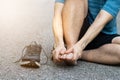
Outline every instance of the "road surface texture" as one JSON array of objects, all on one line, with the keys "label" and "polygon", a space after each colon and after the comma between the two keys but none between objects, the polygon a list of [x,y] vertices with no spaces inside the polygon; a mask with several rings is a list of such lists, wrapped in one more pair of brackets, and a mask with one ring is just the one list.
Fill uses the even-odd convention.
[{"label": "road surface texture", "polygon": [[[120,70],[119,66],[111,66],[98,64],[81,61],[79,61],[77,66],[73,67],[63,66],[56,66],[50,59],[50,57],[48,62],[46,65],[42,65],[39,69],[30,69],[21,67],[18,63],[13,63],[20,58],[22,54],[22,50],[24,47],[25,46],[29,44],[33,41],[36,41],[42,45],[49,57],[50,55],[53,44],[52,24],[53,10],[54,0],[0,0],[0,80],[120,80]],[[118,19],[118,26],[120,26],[120,21],[119,14]],[[43,54],[42,57],[42,63],[44,59],[45,61],[46,59]]]}]

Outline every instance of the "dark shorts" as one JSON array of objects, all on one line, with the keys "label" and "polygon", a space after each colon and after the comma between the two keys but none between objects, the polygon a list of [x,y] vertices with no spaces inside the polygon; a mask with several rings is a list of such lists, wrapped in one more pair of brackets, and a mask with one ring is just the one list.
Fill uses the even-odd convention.
[{"label": "dark shorts", "polygon": [[[116,34],[110,35],[100,32],[102,33],[98,33],[100,34],[90,43],[89,43],[85,49],[86,50],[94,49],[98,48],[103,45],[106,44],[108,44],[112,42],[112,39],[118,36],[120,36],[120,35]],[[90,26],[86,18],[85,20],[80,34],[79,39],[80,40],[87,30],[88,28],[88,26]]]}]

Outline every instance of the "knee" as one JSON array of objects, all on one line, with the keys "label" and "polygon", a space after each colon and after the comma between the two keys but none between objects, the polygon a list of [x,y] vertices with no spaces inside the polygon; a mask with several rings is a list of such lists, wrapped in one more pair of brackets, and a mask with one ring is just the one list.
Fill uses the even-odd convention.
[{"label": "knee", "polygon": [[114,39],[113,37],[112,43],[116,44],[120,44],[120,37],[115,37]]}]

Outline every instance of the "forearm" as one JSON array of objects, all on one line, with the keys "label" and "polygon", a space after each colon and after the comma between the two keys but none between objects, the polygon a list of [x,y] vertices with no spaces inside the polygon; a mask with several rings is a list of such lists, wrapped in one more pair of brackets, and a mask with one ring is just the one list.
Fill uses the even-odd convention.
[{"label": "forearm", "polygon": [[100,12],[93,23],[89,28],[85,35],[83,37],[78,43],[82,46],[82,50],[83,49],[96,37],[101,31],[108,22],[113,18],[112,15],[111,15],[105,11],[103,10],[100,11]]},{"label": "forearm", "polygon": [[64,44],[63,39],[63,35],[62,22],[60,18],[61,17],[56,17],[58,18],[54,18],[53,21],[53,29],[55,42],[56,45]]},{"label": "forearm", "polygon": [[53,30],[55,42],[56,47],[58,45],[64,45],[63,36],[62,22],[62,17],[61,16],[63,4],[59,3],[56,3],[55,6],[54,12],[53,25]]}]

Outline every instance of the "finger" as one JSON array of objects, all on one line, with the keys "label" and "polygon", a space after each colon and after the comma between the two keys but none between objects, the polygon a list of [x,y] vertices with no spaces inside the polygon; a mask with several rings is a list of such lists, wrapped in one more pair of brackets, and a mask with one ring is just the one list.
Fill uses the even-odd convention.
[{"label": "finger", "polygon": [[63,57],[63,59],[66,59],[66,54],[64,54]]},{"label": "finger", "polygon": [[60,59],[65,60],[67,55],[65,54],[61,56]]},{"label": "finger", "polygon": [[66,50],[62,49],[60,53],[62,56],[64,54]]},{"label": "finger", "polygon": [[71,53],[73,53],[73,49],[71,48],[69,49],[65,52],[66,54]]},{"label": "finger", "polygon": [[57,51],[55,51],[54,54],[54,61],[56,62],[60,62],[59,56],[59,52]]},{"label": "finger", "polygon": [[77,52],[75,52],[73,56],[73,60],[72,58],[73,61],[77,61],[78,57],[79,57]]}]

